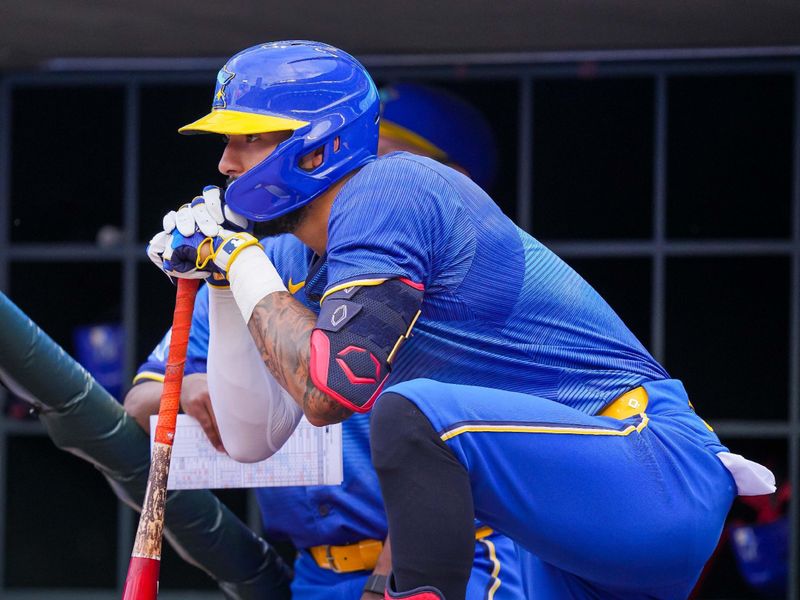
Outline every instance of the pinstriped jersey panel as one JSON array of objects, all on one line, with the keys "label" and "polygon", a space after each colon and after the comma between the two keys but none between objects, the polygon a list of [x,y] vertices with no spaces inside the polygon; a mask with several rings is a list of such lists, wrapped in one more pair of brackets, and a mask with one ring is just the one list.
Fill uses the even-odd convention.
[{"label": "pinstriped jersey panel", "polygon": [[647,381],[669,377],[601,298],[578,274],[535,239],[516,227],[481,189],[464,176],[432,160],[403,153],[394,153],[368,164],[343,187],[333,205],[328,231],[327,287],[374,276],[403,276],[426,285],[422,313],[412,337],[398,353],[388,384],[423,377],[441,381],[519,391],[547,398],[592,414],[620,394]]}]

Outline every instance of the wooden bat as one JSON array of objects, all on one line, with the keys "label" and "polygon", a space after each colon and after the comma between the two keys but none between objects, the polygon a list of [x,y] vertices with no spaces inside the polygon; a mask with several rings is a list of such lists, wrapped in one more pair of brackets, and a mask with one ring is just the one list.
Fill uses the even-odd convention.
[{"label": "wooden bat", "polygon": [[200,281],[196,279],[178,279],[176,300],[168,358],[160,404],[146,492],[141,513],[123,593],[123,600],[156,600],[158,593],[158,584],[168,476],[177,415],[180,405],[181,388],[195,297]]}]

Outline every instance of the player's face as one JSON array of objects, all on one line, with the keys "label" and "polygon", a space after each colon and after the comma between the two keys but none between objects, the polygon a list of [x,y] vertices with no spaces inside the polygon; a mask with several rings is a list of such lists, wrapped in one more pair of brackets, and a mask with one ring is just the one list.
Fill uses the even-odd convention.
[{"label": "player's face", "polygon": [[261,162],[274,151],[278,144],[290,137],[291,132],[278,132],[243,135],[224,136],[225,147],[218,166],[219,171],[229,179],[234,179],[240,176]]}]

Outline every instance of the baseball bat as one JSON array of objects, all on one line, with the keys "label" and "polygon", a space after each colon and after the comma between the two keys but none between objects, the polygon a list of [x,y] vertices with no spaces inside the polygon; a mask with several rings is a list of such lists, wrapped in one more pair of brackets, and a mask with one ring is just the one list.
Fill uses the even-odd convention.
[{"label": "baseball bat", "polygon": [[200,281],[195,279],[178,279],[176,301],[167,363],[159,410],[148,480],[143,504],[123,593],[123,600],[156,600],[158,593],[158,583],[168,477],[177,416],[179,409],[182,382],[195,297]]}]

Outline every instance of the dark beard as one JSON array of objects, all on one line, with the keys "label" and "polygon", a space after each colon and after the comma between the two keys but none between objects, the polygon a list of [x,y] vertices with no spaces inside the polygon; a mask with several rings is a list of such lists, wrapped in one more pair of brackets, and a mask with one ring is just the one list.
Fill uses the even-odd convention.
[{"label": "dark beard", "polygon": [[286,233],[294,233],[306,214],[309,204],[307,204],[288,213],[269,221],[258,222],[254,222],[253,235],[259,239]]},{"label": "dark beard", "polygon": [[[308,205],[305,205],[286,214],[271,220],[262,222],[250,221],[254,223],[252,234],[259,239],[274,236],[286,233],[294,233],[305,215]],[[228,177],[226,181],[226,189],[236,179],[233,177]]]}]

